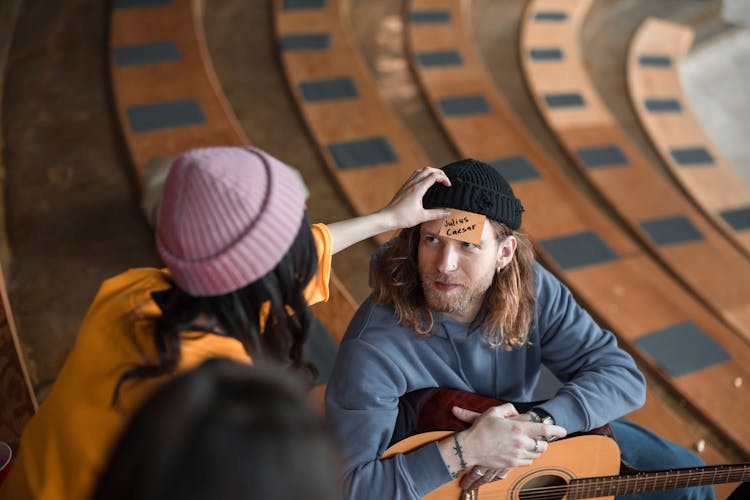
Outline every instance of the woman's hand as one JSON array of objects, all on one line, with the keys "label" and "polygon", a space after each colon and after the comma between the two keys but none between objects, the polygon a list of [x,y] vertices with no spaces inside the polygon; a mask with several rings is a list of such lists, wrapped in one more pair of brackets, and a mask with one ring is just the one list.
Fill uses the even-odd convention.
[{"label": "woman's hand", "polygon": [[441,208],[431,209],[424,209],[422,202],[423,196],[432,185],[438,182],[446,186],[450,186],[450,181],[442,170],[428,167],[415,170],[397,192],[387,206],[377,212],[367,215],[330,224],[328,226],[332,239],[332,253],[336,253],[358,242],[380,233],[415,226],[424,222],[448,216],[449,212]]},{"label": "woman's hand", "polygon": [[442,170],[430,167],[415,170],[394,196],[387,206],[378,212],[387,217],[391,229],[398,229],[412,227],[425,222],[449,216],[450,212],[442,208],[424,209],[422,202],[423,196],[432,185],[438,182],[450,188],[450,181]]}]

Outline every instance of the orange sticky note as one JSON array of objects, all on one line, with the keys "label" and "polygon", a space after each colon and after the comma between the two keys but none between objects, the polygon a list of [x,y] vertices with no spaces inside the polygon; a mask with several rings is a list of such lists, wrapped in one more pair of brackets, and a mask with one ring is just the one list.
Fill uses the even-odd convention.
[{"label": "orange sticky note", "polygon": [[452,214],[442,220],[439,235],[470,243],[477,245],[480,243],[484,225],[486,220],[486,216],[470,212],[462,211],[454,209],[449,209]]}]

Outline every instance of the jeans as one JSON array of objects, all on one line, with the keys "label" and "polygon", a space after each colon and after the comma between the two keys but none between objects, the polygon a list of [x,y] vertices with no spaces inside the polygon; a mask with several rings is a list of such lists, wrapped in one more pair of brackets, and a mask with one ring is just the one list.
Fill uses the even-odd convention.
[{"label": "jeans", "polygon": [[[619,420],[611,424],[614,431],[616,441],[620,447],[622,459],[630,466],[643,471],[702,466],[707,464],[697,455],[680,446],[662,438],[644,428],[630,422]],[[715,494],[712,486],[701,486],[688,488],[667,490],[654,492],[623,495],[614,497],[618,500],[694,500],[715,499]]]}]

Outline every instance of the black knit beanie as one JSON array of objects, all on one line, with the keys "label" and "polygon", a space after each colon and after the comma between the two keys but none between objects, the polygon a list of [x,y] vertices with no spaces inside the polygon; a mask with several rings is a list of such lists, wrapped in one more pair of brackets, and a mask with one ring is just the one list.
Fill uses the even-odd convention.
[{"label": "black knit beanie", "polygon": [[509,183],[490,165],[474,159],[464,159],[447,165],[442,168],[451,182],[451,187],[446,187],[436,182],[426,193],[423,198],[423,207],[428,208],[452,208],[484,215],[502,223],[513,229],[519,229],[524,209],[519,199],[515,197],[514,193]]}]

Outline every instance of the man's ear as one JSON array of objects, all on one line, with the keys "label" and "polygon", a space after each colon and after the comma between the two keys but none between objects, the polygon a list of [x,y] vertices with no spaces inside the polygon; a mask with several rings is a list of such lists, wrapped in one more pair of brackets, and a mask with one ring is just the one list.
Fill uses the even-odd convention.
[{"label": "man's ear", "polygon": [[517,248],[517,240],[513,234],[502,239],[499,244],[496,266],[497,271],[501,270],[511,262]]}]

